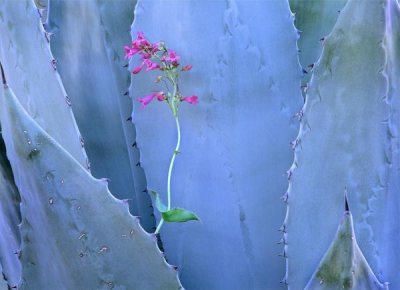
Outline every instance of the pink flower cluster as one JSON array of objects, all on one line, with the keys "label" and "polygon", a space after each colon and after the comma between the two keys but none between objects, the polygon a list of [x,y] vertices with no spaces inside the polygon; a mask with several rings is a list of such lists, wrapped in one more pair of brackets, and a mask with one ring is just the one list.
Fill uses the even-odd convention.
[{"label": "pink flower cluster", "polygon": [[[132,43],[131,46],[124,46],[126,60],[127,59],[131,59],[134,55],[139,54],[142,62],[132,70],[132,74],[137,74],[141,72],[144,67],[146,72],[147,71],[159,70],[165,73],[165,76],[158,76],[155,82],[158,83],[164,78],[177,87],[177,70],[180,64],[179,62],[180,56],[174,51],[166,48],[163,42],[153,43],[149,42],[145,37],[143,32],[138,32],[137,37]],[[161,91],[157,91],[138,99],[144,109],[155,97],[158,101],[165,101],[169,102],[168,95]],[[196,95],[184,97],[180,95],[179,90],[177,90],[172,98],[177,98],[181,101],[184,101],[190,104],[198,104],[198,98]],[[192,67],[191,65],[186,65],[181,68],[181,71],[190,71]]]},{"label": "pink flower cluster", "polygon": [[124,47],[125,53],[126,53],[125,58],[128,59],[132,58],[136,53],[140,53],[143,58],[147,59],[151,58],[152,53],[154,53],[158,50],[157,46],[152,44],[147,40],[142,32],[138,32],[137,39],[133,41],[131,47],[127,46]]}]

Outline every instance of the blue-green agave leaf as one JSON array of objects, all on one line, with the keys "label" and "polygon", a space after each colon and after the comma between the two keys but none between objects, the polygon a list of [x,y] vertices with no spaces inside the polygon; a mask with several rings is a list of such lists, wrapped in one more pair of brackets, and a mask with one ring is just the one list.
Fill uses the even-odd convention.
[{"label": "blue-green agave leaf", "polygon": [[295,25],[299,32],[299,38],[297,43],[299,51],[299,60],[304,70],[304,75],[302,81],[302,90],[304,97],[308,87],[308,82],[310,81],[315,64],[320,57],[325,39],[326,39],[334,26],[342,8],[346,4],[347,0],[289,0],[291,10],[295,16]]},{"label": "blue-green agave leaf", "polygon": [[13,88],[21,104],[32,118],[83,166],[87,167],[87,158],[83,146],[82,138],[76,124],[71,108],[70,96],[64,88],[58,73],[57,61],[50,51],[49,40],[51,36],[44,31],[37,9],[32,0],[19,0],[17,1],[0,1],[0,61],[4,69],[8,84]]},{"label": "blue-green agave leaf", "polygon": [[4,275],[1,275],[3,272],[1,264],[0,265],[0,290],[7,290],[9,289],[8,285],[3,276]]},{"label": "blue-green agave leaf", "polygon": [[90,161],[92,174],[98,178],[108,177],[110,189],[120,199],[133,200],[129,204],[132,213],[140,216],[144,227],[149,231],[153,231],[155,221],[152,215],[151,200],[146,191],[147,186],[140,166],[139,153],[135,141],[135,129],[130,120],[132,103],[127,91],[130,83],[130,72],[123,66],[128,63],[124,56],[124,45],[128,45],[131,41],[129,32],[133,17],[134,6],[136,2],[132,0],[120,1],[98,1],[92,0],[84,1],[50,0],[48,23],[46,25],[49,32],[53,33],[51,40],[51,49],[57,60],[60,74],[73,104],[73,110],[85,141],[85,145]]},{"label": "blue-green agave leaf", "polygon": [[106,182],[94,178],[62,147],[35,122],[23,108],[9,87],[1,91],[0,100],[0,112],[3,137],[5,141],[8,156],[21,197],[21,253],[22,272],[21,289],[158,289],[182,289],[175,269],[168,265],[157,247],[155,236],[146,233],[141,227],[137,218],[130,215],[126,202],[114,198],[108,190]]},{"label": "blue-green agave leaf", "polygon": [[[299,124],[294,116],[302,104],[300,89],[301,69],[299,65],[296,45],[297,33],[293,23],[293,17],[286,1],[211,1],[168,1],[158,0],[154,1],[137,1],[132,32],[133,39],[142,30],[152,43],[162,40],[181,57],[181,65],[192,64],[193,70],[180,74],[180,90],[184,96],[197,95],[200,101],[198,105],[181,104],[179,110],[182,135],[182,142],[172,174],[172,207],[181,207],[195,212],[201,219],[202,223],[164,224],[159,232],[169,261],[179,266],[183,285],[189,289],[285,289],[284,285],[279,283],[285,272],[284,259],[278,256],[282,246],[276,244],[281,238],[281,233],[277,231],[284,217],[285,205],[280,199],[287,187],[286,173],[294,157],[289,143],[295,139]],[[141,151],[141,164],[145,171],[149,188],[156,190],[165,201],[168,168],[177,138],[174,119],[167,104],[155,101],[143,109],[136,100],[132,116],[137,130],[137,143]],[[158,74],[153,71],[132,76],[131,97],[135,99],[164,88],[153,83]],[[130,70],[141,62],[135,56],[131,61]],[[157,220],[162,217],[156,212]]]},{"label": "blue-green agave leaf", "polygon": [[398,109],[400,102],[398,75],[400,71],[400,60],[398,54],[400,41],[399,6],[397,1],[365,1],[349,0],[342,10],[332,31],[325,40],[322,55],[316,64],[306,98],[300,131],[297,139],[302,144],[296,150],[294,162],[296,166],[291,179],[288,192],[289,204],[286,218],[284,222],[286,226],[287,280],[290,289],[299,289],[305,287],[315,268],[331,242],[335,232],[337,221],[342,211],[342,191],[345,186],[349,191],[349,201],[353,206],[354,226],[358,244],[370,266],[380,281],[388,281],[393,289],[400,289],[400,249],[397,244],[400,239],[400,209],[398,195],[400,184],[399,136],[398,134],[400,121]]},{"label": "blue-green agave leaf", "polygon": [[10,288],[17,286],[21,278],[21,265],[19,259],[19,252],[21,245],[20,233],[18,226],[21,222],[19,207],[20,197],[18,190],[14,182],[13,174],[9,163],[7,159],[5,147],[3,139],[0,136],[0,234],[0,264],[2,267],[3,276]]},{"label": "blue-green agave leaf", "polygon": [[336,289],[355,290],[383,290],[388,289],[386,284],[379,282],[369,265],[358,245],[354,230],[351,212],[349,210],[345,211],[335,236],[329,248],[325,254],[315,272],[305,288],[305,290],[332,290]]}]

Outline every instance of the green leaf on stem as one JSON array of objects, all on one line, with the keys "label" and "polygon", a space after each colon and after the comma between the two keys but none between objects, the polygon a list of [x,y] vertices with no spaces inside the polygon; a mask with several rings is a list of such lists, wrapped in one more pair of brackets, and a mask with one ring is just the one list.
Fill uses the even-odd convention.
[{"label": "green leaf on stem", "polygon": [[155,202],[156,208],[157,208],[159,212],[163,213],[168,211],[168,209],[166,205],[162,202],[160,197],[157,192],[153,191],[150,191],[151,195]]},{"label": "green leaf on stem", "polygon": [[162,211],[162,216],[165,222],[186,222],[192,220],[199,220],[199,219],[194,213],[189,211],[182,208],[173,208],[173,209],[163,212]]}]

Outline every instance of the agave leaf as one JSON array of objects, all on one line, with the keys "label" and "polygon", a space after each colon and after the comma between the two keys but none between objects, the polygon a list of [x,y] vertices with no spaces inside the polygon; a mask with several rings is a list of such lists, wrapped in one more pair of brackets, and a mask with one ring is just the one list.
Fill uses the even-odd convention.
[{"label": "agave leaf", "polygon": [[0,136],[0,234],[0,264],[2,268],[3,275],[10,288],[17,286],[20,281],[21,275],[21,265],[19,259],[20,241],[20,234],[18,226],[21,221],[19,206],[20,198],[18,190],[15,185],[12,171],[6,156],[6,152],[3,139]]},{"label": "agave leaf", "polygon": [[58,61],[59,70],[74,105],[73,110],[85,141],[86,148],[91,164],[91,171],[94,176],[99,178],[106,177],[110,179],[110,189],[118,198],[131,200],[130,209],[133,214],[141,216],[143,225],[149,232],[156,225],[152,215],[151,200],[147,193],[145,179],[140,167],[138,148],[133,145],[135,141],[135,129],[130,120],[130,116],[132,104],[127,92],[130,80],[130,73],[123,66],[128,63],[124,58],[124,51],[123,46],[130,43],[129,27],[133,20],[133,14],[135,1],[97,1],[93,0],[81,1],[51,0],[47,28],[53,35],[51,41],[51,49]]},{"label": "agave leaf", "polygon": [[17,1],[0,1],[0,61],[4,69],[8,84],[13,88],[21,104],[32,118],[80,163],[86,167],[87,163],[86,153],[83,151],[80,135],[70,105],[70,99],[62,84],[57,69],[57,62],[51,54],[48,41],[50,36],[44,30],[37,10],[32,0],[19,0]]},{"label": "agave leaf", "polygon": [[[140,30],[153,42],[162,40],[180,55],[182,65],[193,64],[193,69],[180,75],[180,90],[183,95],[197,95],[200,101],[198,105],[181,104],[179,110],[182,135],[182,142],[172,175],[172,206],[193,210],[201,219],[203,223],[164,224],[160,232],[168,259],[180,267],[182,283],[189,289],[285,289],[279,282],[284,273],[284,259],[277,256],[282,246],[275,244],[282,237],[278,230],[284,215],[284,205],[279,198],[287,188],[285,172],[289,167],[293,157],[289,142],[294,139],[298,124],[293,116],[300,107],[302,102],[300,87],[301,70],[297,60],[296,33],[288,3],[284,1],[162,1],[138,1],[132,33],[133,39]],[[141,163],[145,171],[149,187],[159,192],[164,201],[168,166],[177,139],[173,115],[166,104],[155,101],[142,110],[138,102],[134,103],[133,119],[137,130],[137,142],[141,152]],[[148,72],[132,76],[131,97],[136,98],[164,88],[154,84],[157,72]],[[131,69],[141,62],[135,57],[130,64]]]},{"label": "agave leaf", "polygon": [[4,272],[2,272],[2,267],[0,263],[0,275],[1,275],[0,278],[0,290],[7,290],[9,289],[8,286],[7,282],[5,280],[1,274]]},{"label": "agave leaf", "polygon": [[167,264],[157,247],[154,235],[147,234],[141,227],[137,218],[131,216],[125,202],[115,199],[108,190],[105,182],[94,178],[62,147],[35,122],[23,108],[9,87],[2,91],[0,98],[2,133],[6,144],[7,152],[22,199],[21,206],[22,222],[21,226],[22,244],[21,254],[22,272],[21,289],[181,289],[175,269]]},{"label": "agave leaf", "polygon": [[135,201],[137,208],[138,214],[141,218],[141,225],[149,232],[153,231],[155,227],[155,221],[150,198],[146,191],[147,185],[143,169],[140,165],[140,160],[139,149],[136,145],[136,130],[132,122],[129,117],[132,111],[132,98],[126,94],[130,85],[130,71],[126,70],[127,61],[124,56],[124,51],[123,47],[131,42],[130,32],[129,28],[133,20],[133,12],[136,4],[136,0],[123,0],[119,1],[97,0],[102,27],[104,31],[104,45],[106,49],[108,58],[113,71],[114,80],[119,92],[118,97],[119,111],[120,109],[121,126],[124,132],[125,140],[128,150],[129,159],[133,176],[135,192]]},{"label": "agave leaf", "polygon": [[41,18],[41,19],[44,24],[47,20],[48,12],[48,6],[49,0],[34,0],[34,2],[37,8]]},{"label": "agave leaf", "polygon": [[300,50],[299,57],[301,63],[304,68],[317,61],[322,51],[324,39],[328,36],[337,20],[338,15],[348,0],[289,0],[291,10],[295,15],[295,27],[299,30],[300,36],[298,44]]},{"label": "agave leaf", "polygon": [[298,138],[301,144],[296,153],[295,162],[297,166],[289,187],[289,205],[285,223],[287,227],[287,253],[288,257],[287,280],[290,289],[303,288],[329,245],[336,229],[336,223],[342,211],[341,201],[343,188],[347,187],[350,193],[349,199],[353,206],[354,226],[360,248],[380,281],[388,281],[394,289],[400,288],[399,271],[400,255],[398,244],[400,229],[398,222],[400,215],[398,195],[399,181],[399,141],[398,132],[399,120],[398,108],[400,100],[398,90],[399,56],[399,9],[397,1],[365,1],[349,0],[340,15],[331,33],[325,41],[322,55],[316,65],[303,110],[304,114]]},{"label": "agave leaf", "polygon": [[305,288],[305,290],[332,290],[336,289],[357,290],[383,290],[388,289],[386,284],[380,283],[371,269],[357,243],[355,235],[352,216],[350,211],[346,210],[341,221],[331,245],[324,256],[315,272]]},{"label": "agave leaf", "polygon": [[347,0],[289,0],[291,10],[295,15],[295,25],[299,32],[299,39],[297,43],[299,50],[299,60],[305,72],[302,83],[304,97],[307,89],[307,85],[311,78],[314,65],[320,57],[325,39],[331,31],[339,15],[342,8],[346,4]]}]

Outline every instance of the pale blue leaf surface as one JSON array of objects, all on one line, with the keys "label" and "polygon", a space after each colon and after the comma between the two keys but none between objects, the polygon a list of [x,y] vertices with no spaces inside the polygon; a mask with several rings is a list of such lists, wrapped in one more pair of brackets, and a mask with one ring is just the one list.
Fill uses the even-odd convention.
[{"label": "pale blue leaf surface", "polygon": [[6,152],[4,142],[2,138],[0,138],[0,234],[0,264],[2,268],[3,275],[10,287],[18,285],[21,277],[21,265],[18,256],[20,248],[20,234],[18,226],[20,224],[21,220],[19,209],[20,196],[15,184],[11,168],[6,156]]},{"label": "pale blue leaf surface", "polygon": [[329,35],[339,15],[341,10],[348,0],[289,0],[291,10],[295,15],[295,25],[301,35],[298,41],[300,62],[304,68],[318,60],[322,50],[325,37]]},{"label": "pale blue leaf surface", "polygon": [[299,61],[306,72],[302,80],[302,87],[304,96],[307,89],[307,84],[312,76],[313,66],[319,58],[322,51],[324,41],[331,31],[339,15],[342,8],[346,4],[347,0],[289,0],[291,10],[295,15],[295,26],[299,31],[300,37],[298,41],[299,55]]},{"label": "pale blue leaf surface", "polygon": [[399,9],[397,1],[365,1],[349,0],[345,7],[341,12],[333,31],[325,41],[323,52],[316,66],[304,107],[304,115],[298,139],[301,144],[297,149],[295,160],[298,168],[294,171],[289,190],[289,205],[285,223],[287,227],[288,281],[290,289],[303,288],[329,245],[336,229],[336,222],[341,215],[343,189],[347,186],[350,201],[353,205],[354,227],[359,246],[372,269],[380,281],[388,281],[394,290],[400,287],[399,272],[400,256],[398,244],[400,236],[400,229],[398,221],[400,216],[398,193],[399,183],[399,145],[398,126],[399,122],[398,107],[399,103],[398,84],[399,58],[397,54],[399,41]]},{"label": "pale blue leaf surface", "polygon": [[[0,290],[7,290],[9,289],[8,286],[7,282],[5,281],[3,277],[0,277]],[[3,271],[1,264],[0,265],[0,273],[4,272]]]},{"label": "pale blue leaf surface", "polygon": [[351,212],[347,210],[344,213],[334,238],[332,242],[310,280],[306,285],[305,290],[330,290],[341,289],[364,290],[388,290],[387,286],[379,281],[376,277],[365,258],[357,243],[354,231],[353,220]]},{"label": "pale blue leaf surface", "polygon": [[167,264],[157,246],[155,236],[146,233],[139,224],[138,218],[131,216],[126,203],[113,197],[109,191],[105,182],[94,178],[64,149],[29,116],[10,89],[1,90],[0,100],[2,131],[7,150],[7,155],[10,161],[21,197],[21,208],[22,222],[20,227],[22,243],[21,253],[22,277],[19,289],[144,289],[177,290],[181,288],[175,268]]},{"label": "pale blue leaf surface", "polygon": [[[181,76],[180,88],[183,95],[197,95],[201,99],[198,105],[181,104],[182,146],[177,157],[172,179],[172,206],[182,207],[196,213],[202,221],[183,224],[165,224],[161,230],[161,235],[168,259],[179,268],[183,285],[189,289],[285,289],[279,282],[284,274],[284,259],[278,256],[282,246],[276,244],[282,237],[277,230],[281,225],[284,215],[285,207],[280,199],[287,187],[286,171],[290,166],[293,156],[289,143],[294,139],[298,124],[293,116],[300,108],[302,100],[300,90],[301,71],[297,60],[296,31],[293,25],[293,19],[287,1],[137,1],[132,36],[136,39],[136,32],[142,31],[154,42],[162,40],[180,55],[182,65],[193,64],[193,69]],[[166,201],[167,170],[176,140],[175,126],[171,112],[166,104],[155,101],[144,109],[135,101],[133,117],[137,130],[137,140],[149,188],[157,191]],[[157,74],[153,72],[140,74],[132,77],[131,97],[137,98],[159,89],[154,83]],[[138,59],[132,60],[131,68],[139,64]]]},{"label": "pale blue leaf surface", "polygon": [[[109,178],[110,189],[119,198],[129,200],[130,208],[134,214],[142,216],[146,229],[151,230],[154,225],[154,218],[150,217],[151,211],[151,203],[148,194],[144,192],[146,185],[138,164],[139,158],[136,148],[132,147],[135,141],[134,128],[129,120],[132,105],[127,92],[130,78],[129,73],[123,65],[128,63],[123,57],[124,53],[123,46],[130,43],[129,31],[133,18],[133,13],[135,1],[113,1],[112,6],[110,1],[97,1],[93,0],[83,1],[52,0],[50,3],[48,29],[54,34],[51,39],[51,48],[58,61],[58,66],[65,85],[73,103],[73,110],[85,141],[85,145],[90,159],[92,174],[99,178]],[[133,174],[137,175],[137,186]]]},{"label": "pale blue leaf surface", "polygon": [[152,231],[155,226],[155,222],[150,198],[146,191],[147,185],[143,170],[139,162],[140,160],[139,151],[136,145],[136,130],[132,122],[129,118],[132,111],[132,98],[127,94],[130,83],[130,73],[125,67],[128,62],[124,56],[124,51],[123,47],[131,43],[130,31],[136,0],[120,0],[116,1],[102,0],[98,0],[97,3],[99,10],[102,27],[104,31],[104,45],[112,71],[112,77],[120,93],[118,95],[118,101],[120,113],[121,125],[123,130],[133,176],[135,195],[134,202],[137,208],[137,213],[141,218],[141,224],[148,232]]},{"label": "pale blue leaf surface", "polygon": [[80,135],[71,109],[69,105],[69,98],[63,86],[56,68],[57,64],[53,62],[53,57],[47,40],[50,36],[46,34],[42,26],[38,12],[32,0],[19,0],[17,1],[0,1],[0,60],[4,69],[8,84],[13,87],[22,105],[33,118],[82,165],[86,166],[86,154],[83,149],[80,140]]}]

